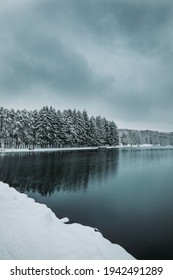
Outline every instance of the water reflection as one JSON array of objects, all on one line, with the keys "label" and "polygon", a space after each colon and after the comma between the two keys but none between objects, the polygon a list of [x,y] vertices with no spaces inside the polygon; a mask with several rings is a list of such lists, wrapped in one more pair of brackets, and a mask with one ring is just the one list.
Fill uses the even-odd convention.
[{"label": "water reflection", "polygon": [[52,194],[55,190],[57,191],[61,190],[66,192],[87,191],[90,180],[105,181],[111,174],[115,174],[117,171],[119,159],[119,150],[107,151],[102,152],[94,151],[59,152],[43,153],[16,153],[0,156],[0,180],[15,188],[21,192],[37,192],[43,196]]}]

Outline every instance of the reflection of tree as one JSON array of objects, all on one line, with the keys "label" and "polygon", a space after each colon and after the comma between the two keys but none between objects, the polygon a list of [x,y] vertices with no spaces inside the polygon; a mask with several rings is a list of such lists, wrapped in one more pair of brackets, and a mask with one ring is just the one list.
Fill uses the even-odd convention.
[{"label": "reflection of tree", "polygon": [[37,192],[43,195],[52,194],[55,190],[60,191],[80,191],[78,190],[86,191],[87,189],[89,180],[97,180],[98,182],[104,180],[112,173],[116,172],[118,165],[119,150],[111,150],[98,152],[96,151],[56,152],[48,153],[23,153],[0,156],[0,179],[21,192]]}]

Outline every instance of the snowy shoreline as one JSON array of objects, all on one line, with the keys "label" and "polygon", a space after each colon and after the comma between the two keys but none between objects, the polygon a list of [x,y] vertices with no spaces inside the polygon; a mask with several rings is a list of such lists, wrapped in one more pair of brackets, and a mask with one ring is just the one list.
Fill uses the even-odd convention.
[{"label": "snowy shoreline", "polygon": [[136,259],[123,248],[117,244],[113,244],[99,233],[89,226],[85,226],[76,223],[72,224],[65,224],[68,218],[58,219],[55,215],[46,205],[37,203],[26,195],[20,193],[6,184],[0,182],[0,196],[1,200],[0,207],[0,260],[10,260],[47,259],[67,259],[71,260],[75,259],[84,260],[96,259],[97,260],[106,259],[129,260]]},{"label": "snowy shoreline", "polygon": [[43,148],[27,149],[29,148],[21,149],[23,148],[15,149],[16,148],[8,149],[0,149],[0,154],[11,153],[18,153],[25,152],[29,153],[38,152],[51,152],[58,151],[87,151],[85,150],[91,151],[108,150],[119,149],[123,150],[136,149],[173,149],[173,146],[156,146],[148,144],[144,145],[138,145],[140,146],[134,145],[123,146],[119,145],[117,146],[113,146],[89,147],[77,147],[51,148]]}]

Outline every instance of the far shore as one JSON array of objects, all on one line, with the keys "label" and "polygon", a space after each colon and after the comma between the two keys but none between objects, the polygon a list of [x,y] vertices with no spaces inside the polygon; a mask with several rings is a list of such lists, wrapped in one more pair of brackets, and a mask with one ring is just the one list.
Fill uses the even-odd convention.
[{"label": "far shore", "polygon": [[35,149],[29,148],[16,148],[6,149],[0,148],[0,154],[9,153],[15,153],[13,152],[19,153],[23,152],[27,153],[40,152],[45,152],[64,151],[75,151],[92,150],[97,151],[117,149],[125,150],[136,149],[173,149],[173,146],[169,145],[165,146],[153,145],[147,144],[149,145],[132,145],[124,146],[120,145],[116,146],[107,146],[89,147],[71,147],[53,148],[33,148]]}]

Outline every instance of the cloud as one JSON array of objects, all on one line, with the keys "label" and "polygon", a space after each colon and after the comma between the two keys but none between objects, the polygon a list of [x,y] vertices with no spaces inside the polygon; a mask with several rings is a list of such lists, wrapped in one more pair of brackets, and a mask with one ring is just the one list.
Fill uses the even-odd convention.
[{"label": "cloud", "polygon": [[[36,8],[35,10],[27,11],[27,15],[24,22],[22,24],[22,19],[25,15],[16,22],[16,18],[17,16],[8,23],[8,34],[5,34],[5,38],[2,61],[0,81],[2,90],[13,91],[13,94],[23,92],[34,86],[43,85],[49,90],[61,92],[69,95],[75,93],[80,95],[100,92],[107,88],[109,83],[111,82],[111,78],[105,76],[103,81],[97,74],[93,72],[84,56],[76,51],[68,45],[64,45],[63,40],[59,34],[59,29],[58,22],[54,25],[54,29],[50,30],[50,24],[47,26],[45,17],[40,19]],[[6,48],[4,47],[10,43],[11,47]],[[14,28],[11,26],[15,23]]]},{"label": "cloud", "polygon": [[1,105],[6,106],[40,107],[44,104],[52,105],[56,104],[57,109],[67,107],[87,109],[89,113],[94,115],[99,114],[124,123],[137,125],[141,123],[153,123],[153,127],[162,123],[160,129],[164,130],[168,123],[171,125],[173,116],[171,105],[173,100],[172,87],[173,89],[172,75],[173,67],[172,63],[173,55],[172,49],[173,45],[172,31],[173,25],[172,13],[173,9],[173,2],[168,0],[163,1],[135,0],[108,0],[82,0],[37,0],[28,1],[14,0],[12,5],[10,0],[2,1],[0,10],[0,36],[1,40],[0,51],[0,89]]}]

